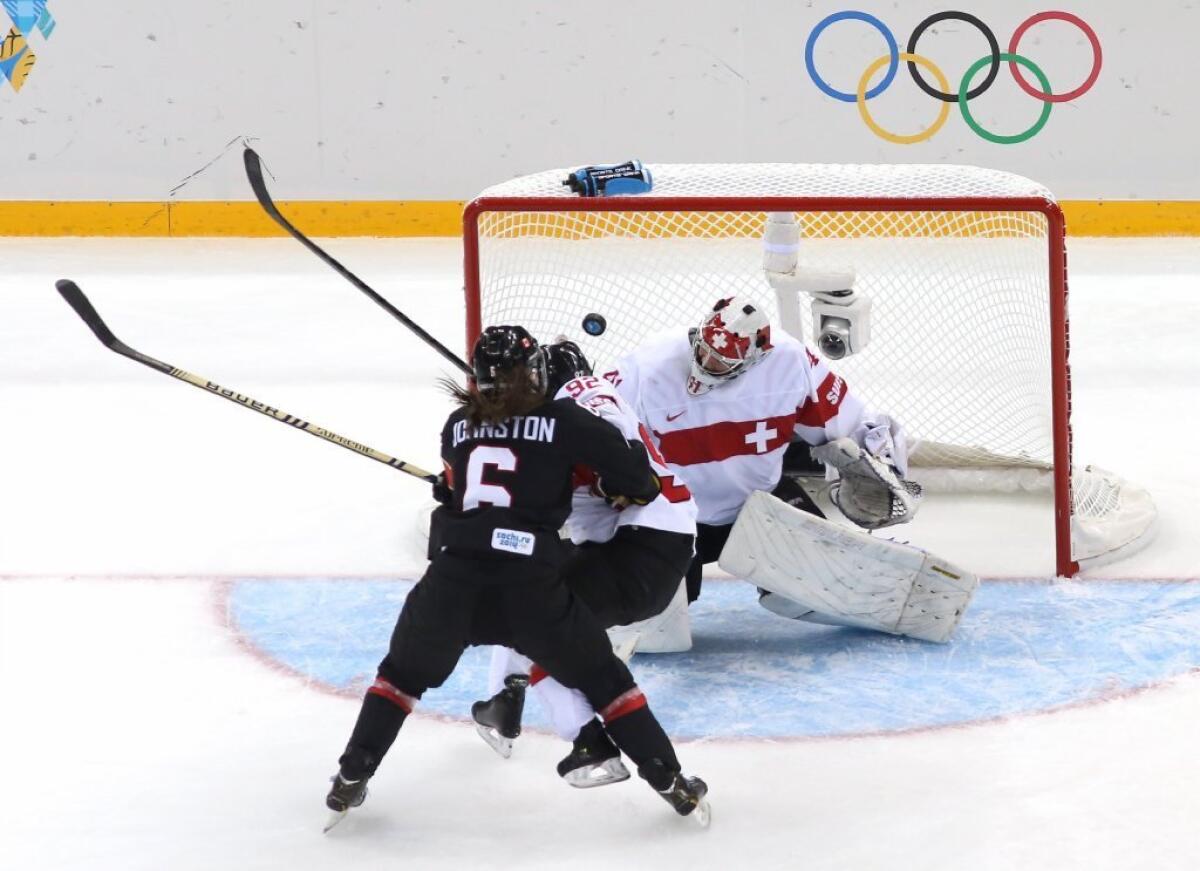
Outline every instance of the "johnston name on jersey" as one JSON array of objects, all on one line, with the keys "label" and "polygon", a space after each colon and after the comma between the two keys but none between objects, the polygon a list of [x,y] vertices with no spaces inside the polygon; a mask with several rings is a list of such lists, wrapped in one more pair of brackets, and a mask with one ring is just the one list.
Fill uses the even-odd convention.
[{"label": "johnston name on jersey", "polygon": [[530,558],[558,561],[563,557],[557,532],[570,512],[574,468],[582,463],[604,479],[613,493],[649,500],[657,493],[646,447],[639,441],[628,441],[619,430],[570,400],[548,400],[528,414],[481,426],[469,426],[461,408],[451,415],[442,429],[441,452],[452,502],[434,511],[431,548],[467,556]]},{"label": "johnston name on jersey", "polygon": [[556,400],[569,399],[613,426],[628,440],[643,443],[647,448],[652,469],[659,479],[661,487],[659,496],[644,506],[632,505],[618,511],[591,490],[596,475],[589,469],[577,469],[577,486],[572,497],[572,512],[566,524],[573,543],[609,541],[619,526],[637,526],[690,535],[695,533],[697,506],[688,489],[665,463],[632,409],[612,384],[596,376],[582,376],[564,384],[555,396]]},{"label": "johnston name on jersey", "polygon": [[[772,338],[773,346],[763,359],[736,377],[699,396],[686,392],[692,353],[686,330],[680,330],[654,340],[619,360],[615,368],[603,373],[647,426],[663,459],[689,485],[699,509],[698,522],[716,525],[731,524],[747,497],[756,490],[771,491],[780,480],[784,453],[793,435],[814,446],[848,436],[863,444],[868,432],[889,426],[889,418],[875,413],[804,344],[779,330]],[[903,445],[898,452],[901,467],[904,463]]]}]

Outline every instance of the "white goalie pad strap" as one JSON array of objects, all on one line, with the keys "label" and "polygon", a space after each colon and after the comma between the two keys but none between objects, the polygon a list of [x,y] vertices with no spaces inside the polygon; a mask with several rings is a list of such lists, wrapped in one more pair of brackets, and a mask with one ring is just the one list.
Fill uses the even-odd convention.
[{"label": "white goalie pad strap", "polygon": [[840,623],[937,642],[946,642],[956,628],[978,585],[977,576],[938,557],[911,546],[877,538],[799,510],[764,492],[756,492],[747,500],[736,521],[718,562],[722,569]]},{"label": "white goalie pad strap", "polygon": [[915,483],[901,480],[892,467],[867,451],[862,450],[852,438],[842,438],[811,449],[811,456],[837,471],[838,477],[830,491],[831,498],[847,518],[863,528],[876,529],[910,521],[916,513],[921,497],[921,487]]}]

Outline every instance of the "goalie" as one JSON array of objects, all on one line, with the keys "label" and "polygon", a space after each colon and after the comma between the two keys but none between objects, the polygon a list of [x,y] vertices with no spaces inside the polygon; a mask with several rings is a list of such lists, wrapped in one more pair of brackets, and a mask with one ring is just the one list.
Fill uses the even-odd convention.
[{"label": "goalie", "polygon": [[855,525],[871,531],[911,520],[920,502],[920,487],[905,480],[908,444],[899,422],[868,407],[814,352],[788,333],[773,333],[766,315],[752,305],[731,297],[719,300],[697,328],[665,336],[634,351],[605,373],[647,426],[668,466],[686,482],[698,506],[697,553],[686,576],[689,602],[699,598],[703,565],[719,560],[722,568],[759,586],[761,605],[784,617],[863,627],[941,641],[951,634],[976,587],[975,576],[915,548],[875,538],[829,521],[798,482],[783,475],[783,456],[792,440],[803,441],[826,467],[834,503]]}]

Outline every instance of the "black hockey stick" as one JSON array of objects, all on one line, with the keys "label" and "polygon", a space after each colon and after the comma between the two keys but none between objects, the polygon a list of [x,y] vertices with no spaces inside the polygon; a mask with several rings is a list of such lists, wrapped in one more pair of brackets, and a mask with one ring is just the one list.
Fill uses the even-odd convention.
[{"label": "black hockey stick", "polygon": [[103,344],[112,351],[172,377],[185,382],[288,425],[431,483],[435,482],[435,476],[422,469],[287,413],[208,380],[143,354],[117,339],[76,283],[70,280],[63,279],[56,282],[57,290]]},{"label": "black hockey stick", "polygon": [[251,148],[244,149],[244,163],[249,182],[260,205],[277,224],[395,318],[410,329],[447,360],[469,375],[473,375],[473,370],[465,362],[394,306],[377,292],[296,228],[283,216],[274,202],[266,186],[260,156]]}]

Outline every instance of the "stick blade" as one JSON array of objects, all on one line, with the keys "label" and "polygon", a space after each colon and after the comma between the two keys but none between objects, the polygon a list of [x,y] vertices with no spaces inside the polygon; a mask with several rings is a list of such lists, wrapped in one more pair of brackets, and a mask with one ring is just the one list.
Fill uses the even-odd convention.
[{"label": "stick blade", "polygon": [[244,164],[248,176],[253,181],[255,177],[262,179],[262,172],[261,159],[255,150],[248,146],[244,148],[243,156]]},{"label": "stick blade", "polygon": [[261,158],[253,148],[248,146],[244,149],[243,156],[244,165],[248,180],[255,195],[261,206],[278,222],[283,222],[282,216],[277,209],[266,186]]},{"label": "stick blade", "polygon": [[67,279],[59,279],[55,285],[60,294],[103,344],[110,348],[117,346],[119,341],[107,326],[81,289],[74,281]]}]

